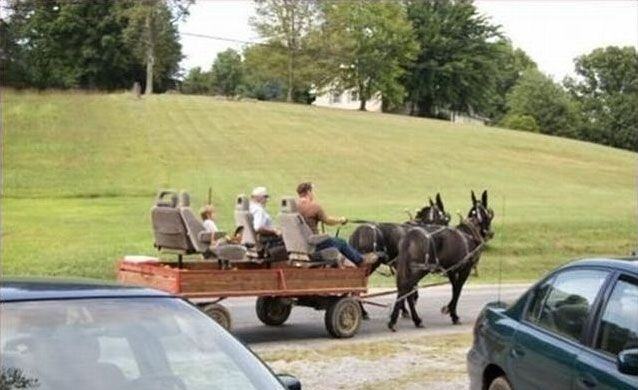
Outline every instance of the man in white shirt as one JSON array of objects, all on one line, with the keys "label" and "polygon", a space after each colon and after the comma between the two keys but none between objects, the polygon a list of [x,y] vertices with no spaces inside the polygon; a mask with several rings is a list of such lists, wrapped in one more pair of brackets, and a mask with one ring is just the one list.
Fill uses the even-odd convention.
[{"label": "man in white shirt", "polygon": [[266,187],[255,187],[251,194],[251,199],[249,205],[249,211],[252,215],[253,219],[253,226],[256,233],[265,236],[279,236],[280,234],[279,230],[273,227],[272,219],[266,210],[265,207],[269,197]]}]

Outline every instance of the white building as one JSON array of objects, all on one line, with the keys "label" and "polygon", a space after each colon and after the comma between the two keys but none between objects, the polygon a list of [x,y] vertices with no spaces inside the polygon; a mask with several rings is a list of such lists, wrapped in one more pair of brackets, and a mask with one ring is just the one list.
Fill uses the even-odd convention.
[{"label": "white building", "polygon": [[[354,89],[350,89],[348,90],[340,91],[328,90],[317,92],[315,101],[311,104],[321,107],[328,107],[352,110],[358,110],[360,105],[358,91]],[[381,112],[382,108],[382,103],[381,94],[377,93],[370,99],[366,103],[366,110],[373,112]]]}]

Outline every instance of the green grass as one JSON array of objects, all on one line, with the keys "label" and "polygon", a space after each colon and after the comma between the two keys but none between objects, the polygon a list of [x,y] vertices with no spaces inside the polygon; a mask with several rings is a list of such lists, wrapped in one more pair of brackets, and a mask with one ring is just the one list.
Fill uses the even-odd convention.
[{"label": "green grass", "polygon": [[[529,280],[576,256],[627,254],[636,244],[636,154],[593,144],[521,132],[392,115],[353,112],[274,103],[224,101],[206,97],[166,95],[137,99],[128,94],[42,93],[5,91],[2,101],[4,128],[4,175],[2,269],[8,275],[65,275],[113,278],[115,259],[125,254],[154,254],[149,214],[156,188],[189,189],[196,209],[202,204],[211,185],[221,227],[231,229],[233,197],[258,185],[267,185],[275,199],[292,194],[297,183],[308,179],[316,183],[318,196],[329,213],[356,218],[395,221],[405,220],[404,209],[420,207],[428,196],[441,191],[449,211],[467,213],[470,189],[488,189],[496,216],[494,223],[496,236],[481,259],[481,281],[495,281],[501,263],[504,280]],[[389,283],[389,279],[375,278],[376,283]],[[273,215],[277,212],[275,203],[269,206]]]}]

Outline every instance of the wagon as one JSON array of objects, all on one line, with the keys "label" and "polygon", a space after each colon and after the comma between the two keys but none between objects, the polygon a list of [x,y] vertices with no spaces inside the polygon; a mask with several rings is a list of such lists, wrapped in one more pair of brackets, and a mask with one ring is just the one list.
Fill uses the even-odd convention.
[{"label": "wagon", "polygon": [[347,338],[356,334],[361,324],[362,314],[359,300],[367,291],[369,267],[353,268],[306,268],[283,265],[267,268],[249,263],[239,263],[232,269],[222,269],[214,262],[184,262],[180,268],[177,262],[154,261],[136,262],[129,261],[125,258],[118,263],[118,281],[125,283],[150,287],[165,291],[189,299],[196,299],[201,309],[225,328],[230,329],[232,321],[230,312],[221,303],[224,299],[236,297],[256,297],[256,314],[261,322],[269,326],[279,326],[286,322],[294,306],[304,306],[325,311],[325,326],[330,335],[337,338]]},{"label": "wagon", "polygon": [[[190,208],[190,198],[184,193],[178,203],[177,194],[171,191],[162,191],[158,196],[151,212],[156,247],[163,252],[177,253],[177,261],[167,261],[149,257],[129,256],[119,260],[117,268],[118,280],[123,283],[149,287],[165,291],[194,301],[206,313],[227,329],[231,328],[231,313],[220,303],[226,299],[237,297],[256,297],[256,313],[260,321],[269,326],[279,326],[286,322],[294,306],[304,306],[325,311],[325,326],[330,335],[337,338],[351,337],[358,332],[362,319],[361,303],[366,292],[370,267],[366,265],[356,268],[335,267],[339,253],[333,248],[315,252],[312,248],[323,237],[309,233],[304,221],[297,212],[294,200],[289,198],[282,199],[280,219],[285,247],[284,258],[271,258],[265,256],[254,231],[246,197],[238,196],[235,209],[236,224],[244,228],[241,245],[228,245],[223,248],[230,250],[210,253],[210,233],[206,233]],[[184,256],[191,254],[201,255],[205,260],[184,261]]]}]

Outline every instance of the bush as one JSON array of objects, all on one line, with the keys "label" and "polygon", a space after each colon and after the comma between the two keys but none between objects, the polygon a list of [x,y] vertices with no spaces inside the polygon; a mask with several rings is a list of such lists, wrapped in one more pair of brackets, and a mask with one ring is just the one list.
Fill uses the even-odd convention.
[{"label": "bush", "polygon": [[520,114],[509,114],[504,117],[499,123],[500,126],[512,129],[522,130],[534,132],[539,132],[539,126],[534,117],[530,115]]}]

